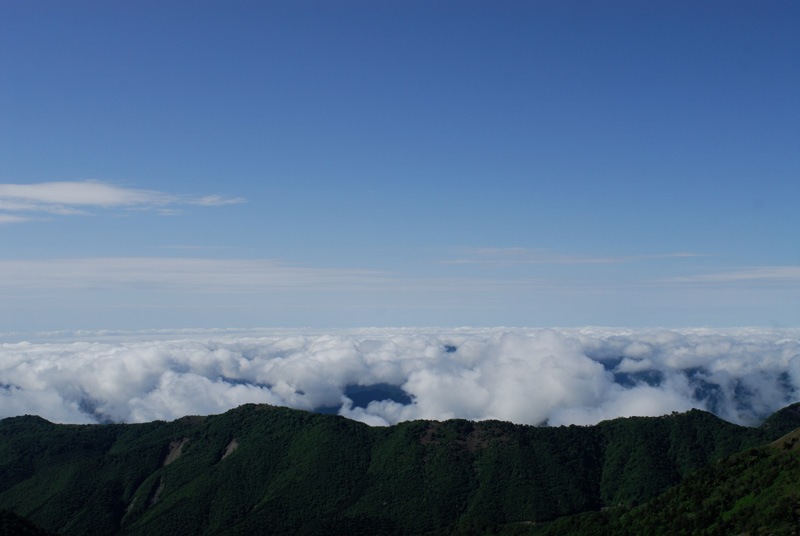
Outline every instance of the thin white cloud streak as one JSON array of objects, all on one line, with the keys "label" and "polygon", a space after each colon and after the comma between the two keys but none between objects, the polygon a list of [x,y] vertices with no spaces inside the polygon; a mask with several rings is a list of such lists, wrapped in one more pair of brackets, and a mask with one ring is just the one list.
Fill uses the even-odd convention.
[{"label": "thin white cloud streak", "polygon": [[166,245],[156,246],[157,248],[162,249],[194,250],[225,250],[238,249],[234,246],[224,246],[202,245],[190,245]]},{"label": "thin white cloud streak", "polygon": [[703,255],[693,253],[681,252],[665,254],[620,256],[616,257],[590,257],[579,255],[567,255],[556,253],[552,253],[544,249],[512,248],[483,248],[470,251],[470,256],[456,259],[438,261],[439,264],[481,264],[502,265],[525,264],[606,264],[631,262],[645,260],[675,258],[698,257]]},{"label": "thin white cloud streak", "polygon": [[155,191],[130,189],[116,186],[97,181],[70,182],[66,181],[29,184],[0,184],[0,199],[8,199],[23,203],[29,203],[28,210],[38,207],[56,205],[99,206],[101,207],[128,206],[150,204],[166,204],[170,202],[170,197],[165,194]]},{"label": "thin white cloud streak", "polygon": [[0,225],[7,224],[21,223],[22,222],[31,221],[31,218],[19,216],[8,214],[4,214],[0,213]]},{"label": "thin white cloud streak", "polygon": [[236,198],[225,198],[219,195],[210,195],[199,198],[189,198],[185,200],[185,203],[194,205],[205,206],[220,206],[243,203],[245,199],[240,197]]},{"label": "thin white cloud streak", "polygon": [[157,210],[164,214],[171,214],[177,211],[170,206],[179,205],[220,206],[245,202],[243,198],[226,198],[219,195],[196,196],[168,194],[160,191],[127,188],[95,180],[67,181],[30,184],[0,184],[0,210],[7,212],[34,212],[58,215],[84,215],[89,213],[84,208],[95,207],[106,209],[123,208],[130,210]]},{"label": "thin white cloud streak", "polygon": [[463,293],[465,289],[477,293],[500,292],[553,288],[546,281],[537,279],[492,279],[407,277],[395,273],[363,269],[349,269],[301,266],[277,259],[227,259],[160,257],[98,257],[86,258],[35,260],[0,260],[0,290],[61,290],[106,289],[123,290],[164,289],[173,293],[188,292],[217,293],[222,292],[245,293],[284,290],[430,292]]},{"label": "thin white cloud streak", "polygon": [[[247,402],[266,403],[308,410],[336,406],[342,415],[378,426],[411,419],[499,419],[528,424],[588,424],[620,416],[657,415],[694,408],[707,409],[730,421],[750,425],[797,399],[800,388],[800,329],[776,331],[761,329],[711,330],[640,330],[601,328],[544,330],[530,329],[463,329],[452,330],[390,329],[348,330],[327,334],[277,332],[263,337],[224,336],[219,331],[178,340],[113,340],[104,342],[10,343],[0,345],[0,417],[34,413],[56,422],[140,421],[177,418],[184,415],[218,413]],[[359,408],[346,395],[346,386],[388,384],[401,388],[412,401],[375,400]]]},{"label": "thin white cloud streak", "polygon": [[72,207],[65,206],[62,204],[52,204],[46,205],[28,202],[18,201],[11,201],[0,198],[0,209],[9,212],[40,212],[57,215],[85,215],[90,214],[86,211]]},{"label": "thin white cloud streak", "polygon": [[723,283],[747,281],[800,281],[800,266],[761,266],[727,272],[723,272],[707,274],[701,274],[656,280],[657,283]]},{"label": "thin white cloud streak", "polygon": [[172,292],[249,292],[271,290],[343,290],[366,289],[387,283],[386,274],[376,271],[302,267],[271,259],[222,259],[143,257],[121,258],[117,257],[41,260],[0,261],[0,288],[13,289],[166,289]]}]

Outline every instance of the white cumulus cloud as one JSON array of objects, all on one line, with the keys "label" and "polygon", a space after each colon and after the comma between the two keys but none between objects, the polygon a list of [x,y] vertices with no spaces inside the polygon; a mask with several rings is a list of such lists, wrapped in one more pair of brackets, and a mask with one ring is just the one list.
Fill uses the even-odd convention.
[{"label": "white cumulus cloud", "polygon": [[99,334],[77,341],[0,344],[0,417],[31,413],[58,422],[136,422],[176,418],[188,414],[214,414],[250,402],[334,412],[374,425],[386,425],[412,419],[498,419],[534,425],[590,424],[619,416],[657,415],[694,408],[706,409],[733,423],[755,424],[774,411],[800,399],[800,330],[737,329],[733,330],[637,330],[602,328],[566,329],[447,329],[362,329],[325,333],[265,331],[247,337],[234,331],[186,332],[182,338],[163,341],[146,334],[123,336]]}]

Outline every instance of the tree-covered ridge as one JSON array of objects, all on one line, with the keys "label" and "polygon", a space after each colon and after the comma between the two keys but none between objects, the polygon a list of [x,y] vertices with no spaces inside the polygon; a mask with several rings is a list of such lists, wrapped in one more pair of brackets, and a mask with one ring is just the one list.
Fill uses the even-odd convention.
[{"label": "tree-covered ridge", "polygon": [[32,523],[26,519],[12,512],[5,510],[0,510],[0,536],[52,536],[52,533],[48,532]]},{"label": "tree-covered ridge", "polygon": [[618,504],[633,506],[654,498],[687,475],[724,456],[774,440],[800,425],[797,409],[782,410],[759,428],[739,427],[697,410],[663,417],[617,419],[589,427],[531,427],[496,421],[414,421],[377,429],[341,417],[261,405],[246,405],[221,415],[142,424],[55,425],[37,417],[17,417],[0,421],[0,508],[8,509],[51,531],[67,534],[408,534],[462,532],[504,526],[509,530]]},{"label": "tree-covered ridge", "polygon": [[648,503],[632,509],[623,507],[565,517],[543,526],[519,528],[512,533],[533,536],[652,536],[701,534],[711,536],[735,534],[787,536],[797,534],[800,525],[800,429],[771,444],[732,455],[700,470],[684,479],[681,483]]}]

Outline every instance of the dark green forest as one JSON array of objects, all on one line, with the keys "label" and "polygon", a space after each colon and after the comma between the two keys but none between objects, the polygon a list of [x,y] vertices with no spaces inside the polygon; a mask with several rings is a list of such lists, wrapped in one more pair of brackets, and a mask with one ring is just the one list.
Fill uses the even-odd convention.
[{"label": "dark green forest", "polygon": [[[0,508],[49,532],[65,535],[158,534],[371,534],[690,534],[707,519],[689,513],[698,499],[723,533],[755,508],[763,512],[749,488],[781,481],[779,475],[800,464],[795,446],[754,448],[773,442],[800,426],[800,409],[795,405],[781,410],[757,428],[739,427],[700,410],[660,417],[616,419],[588,427],[532,427],[496,421],[414,421],[376,429],[345,418],[264,405],[246,405],[220,415],[141,424],[57,425],[31,415],[0,420]],[[789,501],[764,515],[781,515],[791,523],[800,504]],[[728,491],[710,492],[722,483]],[[725,479],[740,478],[734,486]]]},{"label": "dark green forest", "polygon": [[732,534],[787,536],[800,533],[800,448],[800,431],[796,431],[770,445],[746,450],[697,471],[657,498],[636,508],[620,507],[566,517],[537,527],[530,527],[516,533],[534,536],[556,536],[566,534],[580,536],[605,536],[642,535],[646,536],[703,534],[709,536],[724,536]]}]

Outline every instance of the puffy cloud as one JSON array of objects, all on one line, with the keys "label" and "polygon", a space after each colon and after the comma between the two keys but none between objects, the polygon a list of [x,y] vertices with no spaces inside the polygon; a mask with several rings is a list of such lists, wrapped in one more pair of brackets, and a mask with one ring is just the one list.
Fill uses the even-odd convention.
[{"label": "puffy cloud", "polygon": [[155,419],[169,420],[174,419],[176,415],[214,414],[247,403],[266,403],[276,405],[287,404],[284,400],[271,392],[268,388],[255,386],[250,384],[231,384],[221,379],[213,381],[206,377],[192,373],[180,373],[169,370],[162,374],[156,387],[142,396],[132,397],[129,402],[130,421],[147,421]]},{"label": "puffy cloud", "polygon": [[266,403],[308,410],[331,411],[377,426],[412,419],[498,419],[527,424],[589,424],[620,416],[657,415],[694,408],[705,409],[735,423],[752,424],[800,397],[800,330],[641,330],[586,328],[582,329],[458,329],[454,330],[376,329],[320,333],[275,331],[248,336],[223,331],[186,333],[194,338],[163,340],[97,334],[94,341],[62,342],[36,343],[7,343],[0,345],[0,417],[31,413],[58,422],[135,422],[221,412],[247,402]]}]

